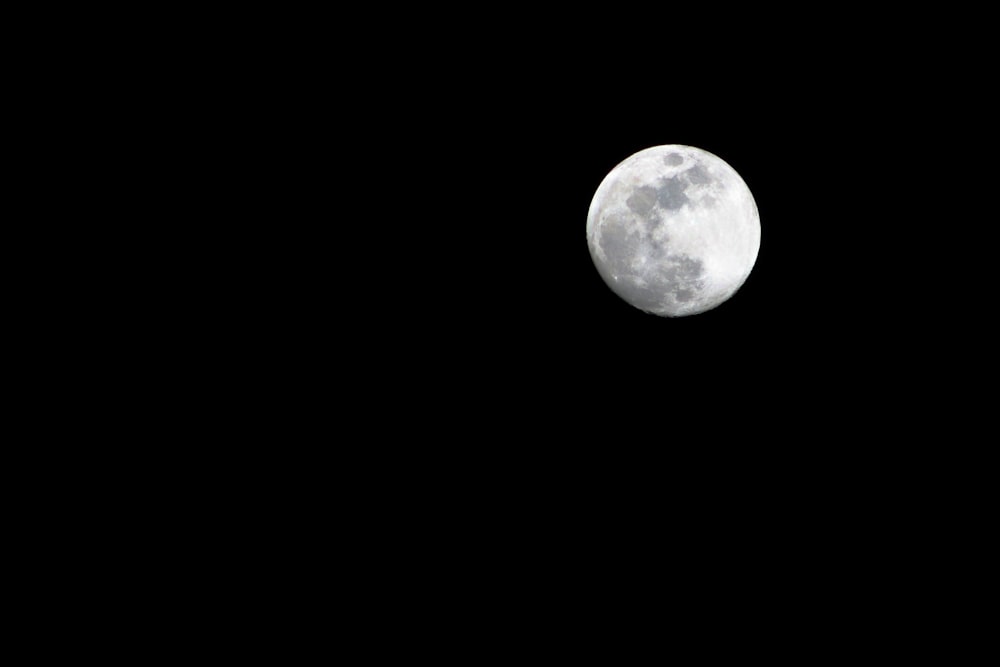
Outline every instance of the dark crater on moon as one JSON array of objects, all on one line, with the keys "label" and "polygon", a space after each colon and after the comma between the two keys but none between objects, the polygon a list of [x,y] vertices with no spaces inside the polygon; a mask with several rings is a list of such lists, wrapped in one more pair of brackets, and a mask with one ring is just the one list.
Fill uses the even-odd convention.
[{"label": "dark crater on moon", "polygon": [[666,244],[634,234],[623,235],[615,234],[603,234],[601,240],[601,247],[606,257],[606,264],[613,275],[623,276],[634,275],[632,263],[637,256],[644,256],[651,265],[655,266],[668,257]]},{"label": "dark crater on moon", "polygon": [[629,301],[644,310],[656,310],[662,307],[665,298],[669,295],[677,302],[688,302],[694,299],[696,295],[703,287],[704,264],[700,261],[683,255],[673,255],[667,257],[666,265],[660,267],[654,272],[642,275],[646,284],[636,284],[637,276],[626,271],[624,275],[628,277],[628,282],[616,281],[612,283],[613,288],[627,297]]},{"label": "dark crater on moon", "polygon": [[694,296],[693,292],[687,289],[676,289],[673,293],[676,300],[680,302],[686,302],[691,300]]},{"label": "dark crater on moon", "polygon": [[702,261],[683,255],[675,255],[668,258],[671,262],[659,271],[665,283],[676,300],[682,302],[692,300],[695,290],[700,290],[703,285],[701,278],[704,274],[704,266]]},{"label": "dark crater on moon", "polygon": [[664,275],[673,280],[691,281],[699,278],[704,272],[704,266],[702,261],[685,255],[673,255],[668,258],[671,262],[670,266],[663,270]]},{"label": "dark crater on moon", "polygon": [[647,243],[641,234],[634,233],[623,220],[613,217],[608,219],[601,237],[600,245],[607,259],[607,266],[611,271],[613,275],[624,275],[629,273],[632,258],[641,251],[643,245]]},{"label": "dark crater on moon", "polygon": [[[643,234],[627,233],[620,226],[615,230],[602,236],[601,245],[607,261],[599,267],[609,285],[633,304],[645,310],[655,310],[663,307],[664,299],[671,295],[676,302],[687,302],[693,300],[703,287],[705,270],[702,261],[685,255],[670,255],[666,243],[658,242]],[[646,256],[648,263],[644,269],[633,269],[633,260],[639,255]]]},{"label": "dark crater on moon", "polygon": [[647,257],[654,262],[658,262],[667,255],[666,244],[652,239],[651,237],[646,240],[646,245]]},{"label": "dark crater on moon", "polygon": [[657,200],[657,190],[648,186],[643,186],[635,189],[631,195],[626,201],[627,206],[634,212],[643,217],[647,216],[656,204]]},{"label": "dark crater on moon", "polygon": [[702,165],[695,164],[684,172],[683,175],[687,177],[688,181],[693,184],[706,184],[711,182],[711,177]]},{"label": "dark crater on moon", "polygon": [[676,153],[672,153],[665,156],[664,159],[664,163],[668,166],[677,166],[682,164],[683,160],[682,156]]},{"label": "dark crater on moon", "polygon": [[[677,211],[691,201],[685,192],[690,185],[701,185],[710,183],[713,179],[706,168],[699,164],[695,164],[675,176],[662,179],[657,187],[645,186],[636,187],[625,201],[629,209],[650,223],[650,228],[654,228],[660,221],[656,218],[654,210],[658,206],[667,211]],[[678,164],[683,160],[678,154],[665,156],[664,161],[672,165]],[[705,202],[709,205],[714,204],[714,199]],[[676,162],[671,163],[670,158],[676,158]]]},{"label": "dark crater on moon", "polygon": [[687,186],[679,175],[666,179],[663,183],[657,190],[657,201],[662,208],[669,210],[678,210],[690,200],[685,194]]}]

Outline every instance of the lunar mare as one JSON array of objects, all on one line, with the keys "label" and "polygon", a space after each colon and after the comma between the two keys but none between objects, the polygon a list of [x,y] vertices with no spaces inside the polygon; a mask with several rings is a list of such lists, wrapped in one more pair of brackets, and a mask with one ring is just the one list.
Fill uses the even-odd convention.
[{"label": "lunar mare", "polygon": [[662,145],[639,151],[615,167],[602,181],[591,202],[587,223],[588,245],[597,270],[614,293],[637,308],[660,316],[675,317],[697,314],[714,308],[729,299],[747,279],[756,260],[760,244],[760,217],[751,192],[739,174],[721,158],[699,148],[679,145]]}]

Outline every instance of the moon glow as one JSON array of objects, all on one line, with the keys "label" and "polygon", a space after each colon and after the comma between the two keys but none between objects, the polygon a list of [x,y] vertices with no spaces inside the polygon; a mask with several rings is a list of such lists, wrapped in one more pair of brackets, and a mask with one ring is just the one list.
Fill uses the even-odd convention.
[{"label": "moon glow", "polygon": [[602,181],[591,202],[587,223],[588,246],[597,270],[613,292],[634,307],[660,316],[673,317],[697,314],[715,308],[733,295],[750,275],[760,247],[760,224],[757,206],[747,185],[732,167],[714,154],[691,146],[665,145],[639,151],[616,166]]}]

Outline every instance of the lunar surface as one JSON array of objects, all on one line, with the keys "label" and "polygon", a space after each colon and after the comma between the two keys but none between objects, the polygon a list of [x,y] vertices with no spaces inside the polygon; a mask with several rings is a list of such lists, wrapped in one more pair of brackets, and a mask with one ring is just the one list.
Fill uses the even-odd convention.
[{"label": "lunar surface", "polygon": [[591,256],[602,278],[619,297],[641,310],[661,316],[674,317],[697,314],[714,308],[729,299],[746,280],[754,265],[760,247],[760,225],[758,211],[751,192],[737,172],[720,158],[699,148],[679,145],[662,145],[639,151],[615,167],[602,181],[591,202],[587,223],[587,236]]}]

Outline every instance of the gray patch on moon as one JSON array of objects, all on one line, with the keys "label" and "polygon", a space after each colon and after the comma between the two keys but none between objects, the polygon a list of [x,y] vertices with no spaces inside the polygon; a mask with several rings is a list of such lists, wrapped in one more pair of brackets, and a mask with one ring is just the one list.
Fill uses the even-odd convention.
[{"label": "gray patch on moon", "polygon": [[664,163],[668,166],[677,166],[683,163],[683,157],[676,153],[672,153],[664,157]]},{"label": "gray patch on moon", "polygon": [[711,177],[705,169],[705,168],[700,165],[696,164],[684,172],[691,184],[706,184],[711,182]]},{"label": "gray patch on moon", "polygon": [[629,263],[630,256],[621,254],[618,248],[610,248],[605,244],[605,250],[609,257],[614,253],[614,260],[609,262],[608,269],[618,278],[609,282],[613,289],[629,302],[641,309],[650,312],[662,312],[672,297],[673,303],[684,303],[692,301],[704,286],[704,266],[701,261],[684,255],[667,255],[663,248],[652,249],[642,241],[627,244],[632,248],[625,253],[634,252],[636,248],[643,248],[651,261],[650,269],[636,272]]},{"label": "gray patch on moon", "polygon": [[657,197],[657,192],[654,188],[647,186],[636,188],[626,201],[627,206],[633,211],[641,216],[645,216],[652,210],[656,203]]},{"label": "gray patch on moon", "polygon": [[646,242],[648,247],[647,255],[650,260],[657,262],[665,257],[667,253],[665,243],[649,238]]},{"label": "gray patch on moon", "polygon": [[679,289],[674,292],[674,296],[677,301],[682,302],[686,302],[691,300],[694,295],[692,291],[687,289]]},{"label": "gray patch on moon", "polygon": [[678,210],[690,200],[685,194],[686,186],[680,178],[675,176],[664,180],[663,184],[657,189],[657,201],[664,209],[671,210]]},{"label": "gray patch on moon", "polygon": [[673,262],[670,270],[672,278],[687,280],[695,279],[704,273],[704,266],[702,260],[685,255],[674,255],[668,258]]},{"label": "gray patch on moon", "polygon": [[651,214],[646,216],[645,220],[645,224],[642,225],[644,231],[648,236],[650,241],[655,247],[660,245],[651,238],[656,229],[661,225],[663,221],[660,215],[655,210]]},{"label": "gray patch on moon", "polygon": [[606,264],[611,276],[622,275],[630,273],[632,260],[641,249],[645,242],[641,237],[632,230],[620,218],[612,218],[605,224],[600,241],[600,246],[606,257]]},{"label": "gray patch on moon", "polygon": [[654,311],[662,307],[663,303],[663,287],[655,283],[651,285],[643,285],[633,284],[620,291],[626,296],[628,301],[640,309],[648,311]]},{"label": "gray patch on moon", "polygon": [[703,286],[704,265],[702,261],[683,255],[676,255],[668,257],[670,264],[660,270],[667,292],[671,293],[676,301],[681,302],[690,301],[696,292],[700,291]]}]

